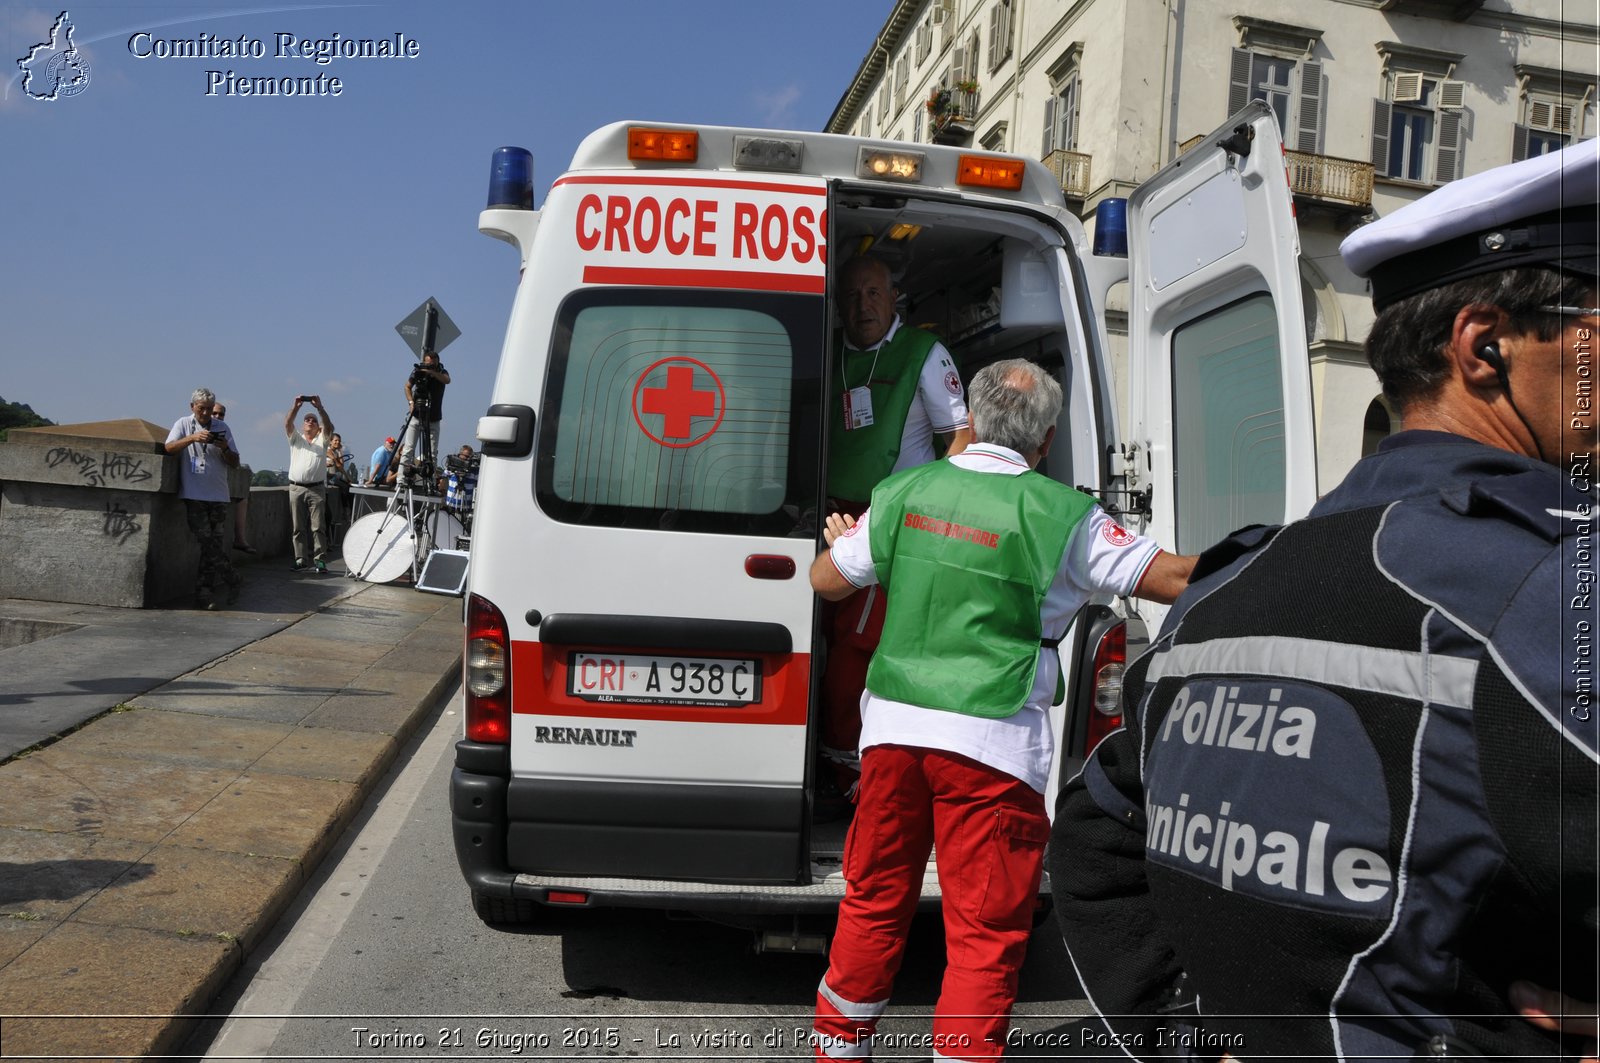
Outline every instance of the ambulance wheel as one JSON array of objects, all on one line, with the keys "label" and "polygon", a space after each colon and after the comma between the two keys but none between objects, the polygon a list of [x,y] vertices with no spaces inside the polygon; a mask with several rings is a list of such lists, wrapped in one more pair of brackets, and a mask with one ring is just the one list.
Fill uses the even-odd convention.
[{"label": "ambulance wheel", "polygon": [[490,925],[513,926],[524,925],[534,922],[537,906],[534,901],[493,896],[474,890],[472,896],[474,910],[482,921]]}]

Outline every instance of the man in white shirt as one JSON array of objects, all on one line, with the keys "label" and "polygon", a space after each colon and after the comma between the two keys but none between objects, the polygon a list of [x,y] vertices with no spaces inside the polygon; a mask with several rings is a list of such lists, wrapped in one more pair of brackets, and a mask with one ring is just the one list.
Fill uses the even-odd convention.
[{"label": "man in white shirt", "polygon": [[[327,573],[328,529],[324,489],[326,474],[326,447],[335,427],[319,396],[297,396],[285,422],[286,435],[290,445],[289,477],[295,571],[304,571],[311,565],[318,574]],[[299,410],[308,401],[318,414],[305,414],[297,433],[295,421]]]},{"label": "man in white shirt", "polygon": [[227,468],[239,465],[240,456],[228,426],[212,417],[215,395],[209,389],[196,387],[191,396],[190,414],[175,421],[164,444],[166,454],[181,454],[179,496],[184,502],[188,526],[199,544],[200,558],[195,594],[195,607],[212,610],[217,608],[213,593],[222,585],[227,586],[230,604],[237,599],[242,579],[235,571],[223,537],[229,499]]},{"label": "man in white shirt", "polygon": [[1032,471],[1051,446],[1062,402],[1060,385],[1041,367],[1018,358],[993,364],[976,375],[971,388],[973,442],[959,455],[898,473],[879,484],[860,520],[831,513],[810,579],[818,594],[831,601],[877,583],[891,589],[881,644],[873,655],[862,700],[862,772],[856,814],[845,848],[846,894],[817,1001],[813,1042],[827,1058],[857,1059],[870,1054],[873,1031],[888,1002],[930,851],[936,852],[946,933],[947,968],[933,1023],[934,1058],[984,1061],[1001,1056],[1036,901],[1049,826],[1043,798],[1054,746],[1047,713],[1056,693],[1060,659],[1053,648],[1079,609],[1095,594],[1130,595],[1169,603],[1183,590],[1195,559],[1163,553],[1154,541],[1125,532],[1089,497]]}]

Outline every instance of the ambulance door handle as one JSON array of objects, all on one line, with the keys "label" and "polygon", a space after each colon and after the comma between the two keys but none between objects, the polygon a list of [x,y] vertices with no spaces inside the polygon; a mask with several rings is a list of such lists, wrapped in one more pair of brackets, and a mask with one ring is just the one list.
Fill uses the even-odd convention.
[{"label": "ambulance door handle", "polygon": [[747,575],[755,579],[778,580],[786,580],[794,577],[797,570],[796,563],[792,558],[785,555],[752,554],[746,557],[744,567]]}]

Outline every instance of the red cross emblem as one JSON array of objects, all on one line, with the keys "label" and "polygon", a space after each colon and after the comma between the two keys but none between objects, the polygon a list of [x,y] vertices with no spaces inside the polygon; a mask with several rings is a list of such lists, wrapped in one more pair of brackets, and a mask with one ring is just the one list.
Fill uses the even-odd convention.
[{"label": "red cross emblem", "polygon": [[[710,368],[698,360],[685,357],[668,357],[651,364],[639,376],[633,393],[633,411],[636,422],[644,433],[662,446],[674,448],[692,447],[706,440],[718,429],[726,409],[722,382]],[[693,418],[715,417],[713,423],[702,433],[691,438]],[[659,433],[650,427],[658,415],[661,419]],[[665,366],[665,382],[656,371]]]}]

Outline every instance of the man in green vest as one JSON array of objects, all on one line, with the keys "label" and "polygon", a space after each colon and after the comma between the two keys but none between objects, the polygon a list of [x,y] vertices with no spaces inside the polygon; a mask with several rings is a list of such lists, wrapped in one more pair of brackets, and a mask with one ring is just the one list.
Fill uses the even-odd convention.
[{"label": "man in green vest", "polygon": [[882,640],[870,662],[862,711],[862,771],[856,813],[845,847],[844,870],[848,885],[816,1007],[813,1042],[821,1055],[842,1060],[870,1057],[873,1031],[888,1002],[931,849],[936,852],[947,945],[947,967],[933,1022],[932,1053],[938,1059],[989,1060],[1001,1056],[1036,901],[1049,825],[1043,800],[1054,747],[1047,713],[1056,693],[1060,660],[1053,647],[1090,596],[1112,593],[1171,603],[1183,589],[1195,559],[1163,553],[1154,541],[1122,530],[1091,498],[1033,471],[1050,447],[1063,400],[1059,384],[1042,367],[1019,358],[990,365],[977,375],[970,390],[974,442],[959,455],[894,474],[873,489],[870,508],[857,520],[837,512],[826,518],[825,550],[810,569],[813,588],[825,599],[837,600],[865,586],[891,588]]},{"label": "man in green vest", "polygon": [[[963,386],[952,356],[931,333],[902,322],[895,309],[898,296],[887,261],[868,253],[854,258],[842,268],[836,293],[845,336],[834,374],[835,395],[830,403],[828,490],[831,508],[855,517],[864,509],[874,487],[892,473],[934,460],[934,436],[938,436],[949,454],[959,453],[971,438]],[[860,699],[868,664],[882,628],[885,596],[871,587],[831,609],[828,664],[824,679],[820,741],[841,791],[849,791],[858,775],[857,746],[860,730]]]}]

